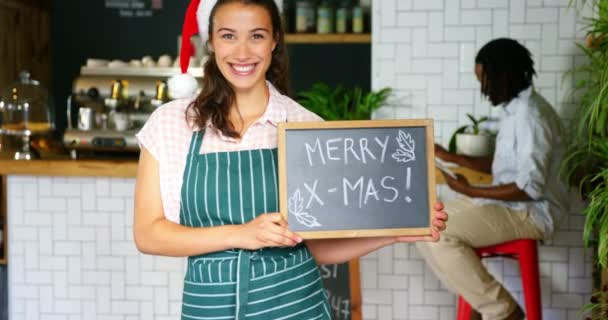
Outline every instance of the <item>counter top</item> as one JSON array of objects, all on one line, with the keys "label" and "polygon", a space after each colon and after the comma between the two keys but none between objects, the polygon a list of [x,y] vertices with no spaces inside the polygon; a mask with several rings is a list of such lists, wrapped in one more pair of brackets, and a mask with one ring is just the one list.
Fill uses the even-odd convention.
[{"label": "counter top", "polygon": [[[112,177],[135,178],[137,169],[137,160],[77,160],[63,159],[43,160],[19,161],[4,159],[0,159],[0,175],[68,176],[73,176],[90,177],[95,176]],[[456,167],[451,170],[468,178],[471,184],[491,184],[491,175],[472,170],[467,168]],[[436,181],[439,185],[445,183],[443,176],[438,169],[436,171]]]},{"label": "counter top", "polygon": [[127,178],[136,176],[137,164],[137,160],[38,160],[26,161],[4,160],[0,160],[0,175],[22,175],[45,176],[73,176],[90,177],[94,176],[113,177],[120,177]]}]

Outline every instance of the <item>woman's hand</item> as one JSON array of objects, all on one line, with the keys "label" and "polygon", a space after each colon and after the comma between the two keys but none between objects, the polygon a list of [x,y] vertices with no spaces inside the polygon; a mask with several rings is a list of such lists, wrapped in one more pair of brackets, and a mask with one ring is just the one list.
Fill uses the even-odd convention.
[{"label": "woman's hand", "polygon": [[280,213],[269,213],[260,215],[247,223],[240,225],[240,229],[237,236],[238,240],[236,247],[251,250],[255,250],[266,247],[292,247],[303,241],[302,238],[298,236],[294,233],[288,230],[287,223]]},{"label": "woman's hand", "polygon": [[432,222],[431,235],[429,236],[403,236],[395,238],[395,242],[400,242],[404,243],[420,241],[430,241],[435,242],[439,241],[440,237],[440,233],[446,229],[446,223],[448,220],[448,214],[444,211],[444,207],[443,203],[439,202],[434,205],[435,214],[435,218]]}]

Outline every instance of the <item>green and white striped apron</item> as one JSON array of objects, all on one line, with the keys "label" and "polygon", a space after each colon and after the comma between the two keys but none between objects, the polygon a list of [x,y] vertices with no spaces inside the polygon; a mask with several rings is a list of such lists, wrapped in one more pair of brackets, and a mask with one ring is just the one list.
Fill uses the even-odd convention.
[{"label": "green and white striped apron", "polygon": [[[182,320],[199,319],[249,319],[330,319],[328,302],[318,268],[311,254],[303,244],[293,248],[267,248],[255,251],[236,249],[189,257],[184,286],[182,313]],[[193,227],[207,227],[246,223],[262,213],[278,211],[277,166],[277,148],[200,154],[204,131],[193,132],[185,168],[181,194],[180,224]]]}]

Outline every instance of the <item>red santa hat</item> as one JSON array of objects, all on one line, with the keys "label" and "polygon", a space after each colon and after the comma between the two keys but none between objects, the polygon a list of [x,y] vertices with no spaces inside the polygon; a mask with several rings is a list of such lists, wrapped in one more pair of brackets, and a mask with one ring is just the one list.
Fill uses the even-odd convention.
[{"label": "red santa hat", "polygon": [[180,60],[181,74],[171,77],[168,82],[169,91],[173,99],[179,98],[192,97],[198,90],[198,83],[194,77],[187,72],[191,56],[195,55],[195,51],[190,38],[198,34],[204,45],[208,40],[209,18],[212,10],[218,0],[192,0],[187,9],[182,30]]}]

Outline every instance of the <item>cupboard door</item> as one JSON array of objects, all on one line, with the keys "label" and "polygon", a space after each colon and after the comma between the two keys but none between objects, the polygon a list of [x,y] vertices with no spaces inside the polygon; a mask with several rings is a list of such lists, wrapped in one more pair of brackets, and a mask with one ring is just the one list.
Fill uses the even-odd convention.
[{"label": "cupboard door", "polygon": [[5,88],[6,87],[17,79],[17,48],[18,46],[16,28],[18,24],[19,10],[17,7],[11,7],[4,5],[0,1],[0,65],[2,65],[2,72],[0,72],[0,89]]},{"label": "cupboard door", "polygon": [[46,1],[20,0],[0,0],[0,65],[3,69],[0,73],[0,88],[4,88],[16,81],[21,70],[28,70],[34,79],[39,80],[46,88],[50,87],[49,81],[50,77],[50,31],[49,8]]}]

